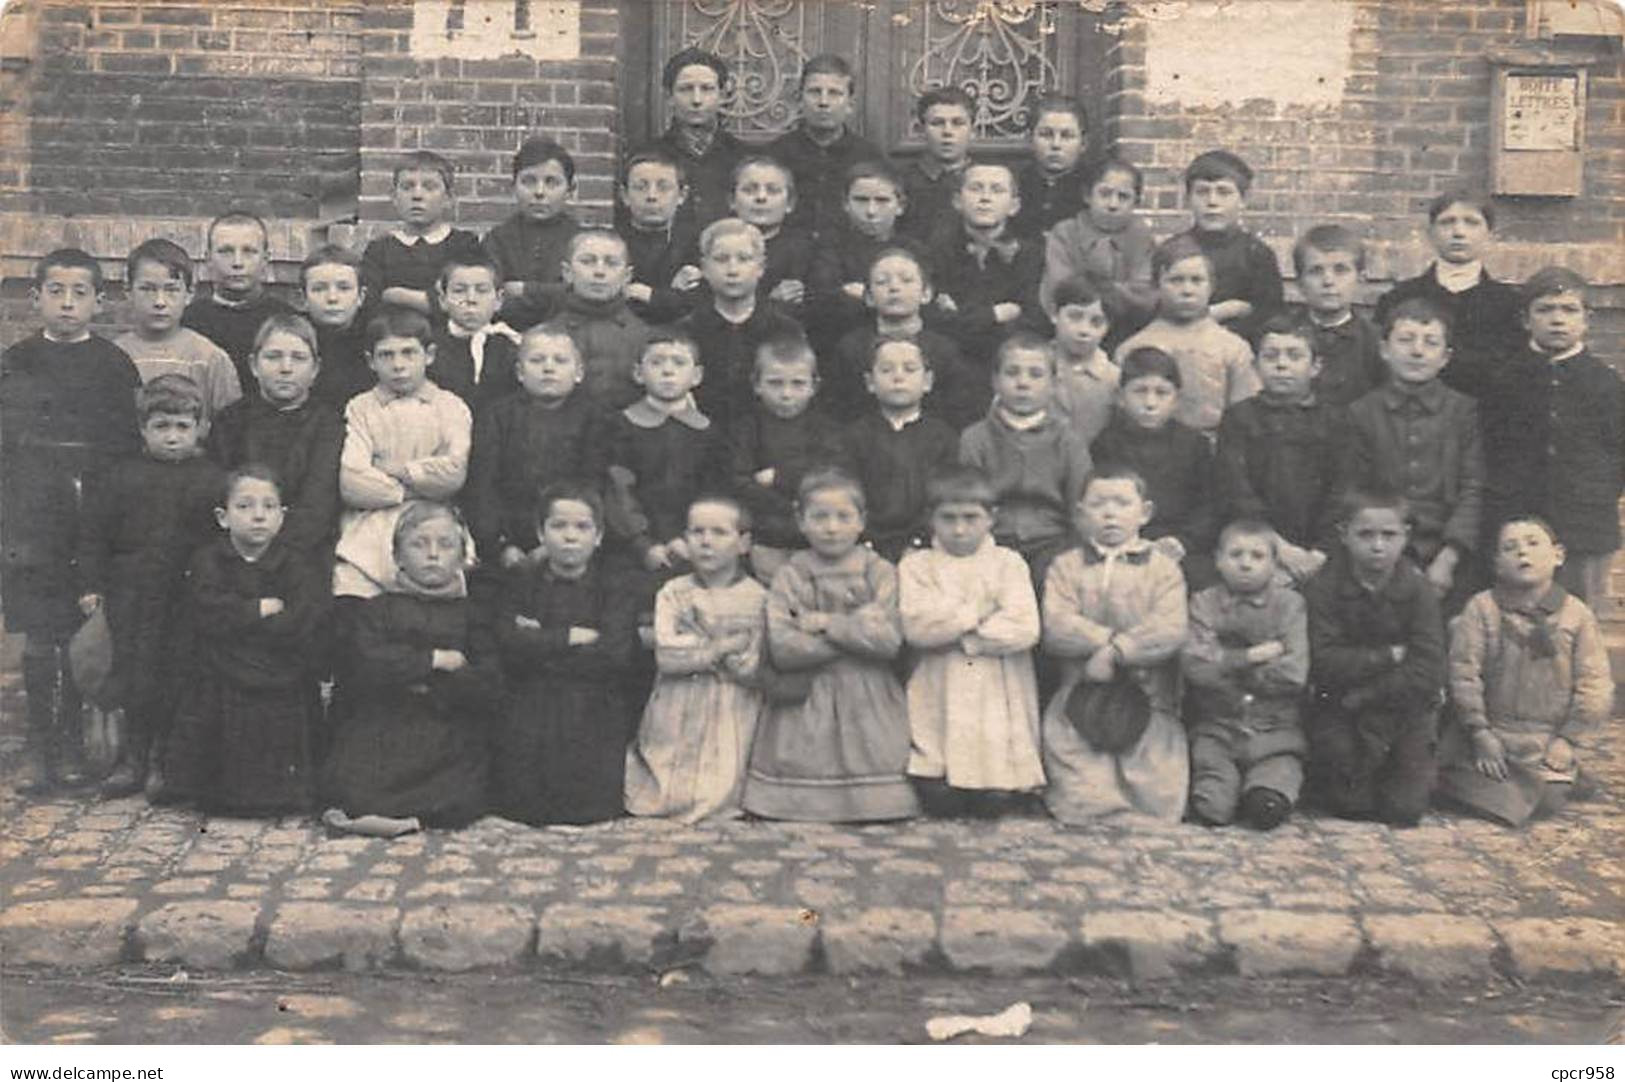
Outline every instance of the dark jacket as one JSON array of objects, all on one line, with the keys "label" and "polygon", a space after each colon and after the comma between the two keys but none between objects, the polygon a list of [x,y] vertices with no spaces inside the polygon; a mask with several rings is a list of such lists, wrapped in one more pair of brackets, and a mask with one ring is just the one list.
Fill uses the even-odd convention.
[{"label": "dark jacket", "polygon": [[486,251],[474,233],[454,227],[445,239],[437,243],[421,241],[411,245],[404,244],[390,233],[373,238],[365,249],[362,262],[362,282],[373,302],[382,303],[385,288],[397,287],[428,292],[431,298],[431,307],[437,307],[432,300],[438,276],[444,264],[453,259],[478,261],[486,258]]},{"label": "dark jacket", "polygon": [[[350,399],[376,386],[376,375],[368,363],[365,334],[367,323],[376,310],[363,306],[347,327],[331,327],[314,323],[321,365],[311,392],[312,399],[324,404],[341,418]],[[245,390],[245,397],[256,397]]]},{"label": "dark jacket", "polygon": [[[955,337],[977,378],[990,388],[993,355],[1000,341],[1015,329],[1027,328],[1048,337],[1052,328],[1040,305],[1040,286],[1045,263],[1043,238],[1022,237],[1007,230],[1000,244],[1015,243],[1015,250],[1008,256],[997,250],[989,251],[981,261],[972,251],[970,239],[962,226],[939,235],[932,252],[935,293],[952,297],[956,310],[935,320],[939,328]],[[1021,315],[1016,322],[1001,324],[995,320],[994,306],[1005,302],[1021,305]],[[980,404],[983,412],[991,399],[991,390]]]},{"label": "dark jacket", "polygon": [[678,211],[677,221],[697,233],[712,222],[729,216],[732,171],[745,154],[745,146],[734,136],[719,126],[704,154],[695,156],[674,128],[669,128],[655,143],[680,162],[688,189],[688,197]]},{"label": "dark jacket", "polygon": [[1220,521],[1250,518],[1266,521],[1293,545],[1330,552],[1335,536],[1336,499],[1340,489],[1339,470],[1347,439],[1347,411],[1317,398],[1305,403],[1279,403],[1260,395],[1228,407],[1220,423],[1217,450]]},{"label": "dark jacket", "polygon": [[340,508],[338,489],[339,461],[345,436],[343,418],[312,398],[296,409],[281,410],[258,394],[234,402],[214,418],[208,441],[208,453],[219,466],[228,471],[250,463],[269,465],[280,478],[282,498],[287,511],[278,543],[303,554],[330,556],[337,537]]},{"label": "dark jacket", "polygon": [[1017,180],[1020,208],[1009,224],[1013,230],[1018,233],[1040,239],[1049,228],[1059,222],[1076,215],[1084,208],[1088,192],[1085,177],[1088,171],[1081,159],[1073,169],[1057,177],[1050,177],[1037,162],[1030,162],[1020,168]]},{"label": "dark jacket", "polygon": [[677,292],[671,287],[674,276],[685,265],[699,266],[698,235],[690,223],[679,221],[667,229],[645,230],[627,221],[618,225],[618,231],[627,244],[633,269],[632,282],[649,286],[653,294],[648,302],[629,302],[632,312],[650,325],[663,325],[680,319],[697,304],[700,292],[697,288]]},{"label": "dark jacket", "polygon": [[289,314],[294,311],[292,307],[266,290],[251,301],[240,305],[232,304],[220,299],[211,291],[200,291],[182,314],[182,325],[207,337],[228,354],[237,370],[242,391],[246,397],[257,393],[258,383],[250,368],[254,341],[264,320],[273,314]]},{"label": "dark jacket", "polygon": [[1284,306],[1284,286],[1277,258],[1271,248],[1249,230],[1239,227],[1222,231],[1191,229],[1183,235],[1195,240],[1208,256],[1213,267],[1212,304],[1234,299],[1245,301],[1253,306],[1253,313],[1244,319],[1228,321],[1225,326],[1256,346],[1258,329],[1271,316]]},{"label": "dark jacket", "polygon": [[935,472],[957,463],[959,444],[957,431],[940,419],[926,414],[897,431],[879,409],[874,408],[848,425],[842,436],[847,471],[861,483],[867,501],[866,534],[882,557],[895,562],[909,546],[929,543],[927,485]]},{"label": "dark jacket", "polygon": [[611,480],[608,514],[611,535],[625,540],[640,559],[654,545],[668,543],[685,532],[689,504],[703,492],[726,491],[731,475],[728,447],[721,428],[704,416],[658,417],[642,400],[613,415],[609,423],[607,459]]},{"label": "dark jacket", "polygon": [[[1402,559],[1380,589],[1370,592],[1355,578],[1346,557],[1339,553],[1306,585],[1305,596],[1308,603],[1312,685],[1317,695],[1353,711],[1380,706],[1398,710],[1418,709],[1437,702],[1445,682],[1445,633],[1436,593],[1421,571]],[[1404,661],[1395,662],[1391,647],[1404,646]]]},{"label": "dark jacket", "polygon": [[[838,464],[841,460],[840,426],[834,418],[822,411],[811,409],[794,418],[782,419],[759,405],[742,419],[732,433],[733,483],[750,510],[753,521],[752,536],[756,542],[776,547],[795,548],[803,544],[793,507],[802,478],[814,468]],[[765,468],[775,469],[775,479],[769,487],[758,484],[753,475]]]},{"label": "dark jacket", "polygon": [[767,153],[790,169],[796,185],[797,199],[790,223],[820,237],[843,221],[847,171],[857,162],[886,160],[886,154],[873,143],[847,129],[829,146],[822,146],[812,140],[800,123],[768,145]]},{"label": "dark jacket", "polygon": [[902,168],[905,200],[904,211],[898,222],[898,232],[929,244],[933,243],[939,233],[957,231],[960,219],[952,204],[952,197],[959,189],[967,162],[954,170],[942,169],[927,153],[923,152]]},{"label": "dark jacket", "polygon": [[453,335],[443,323],[435,332],[435,355],[427,374],[439,387],[458,395],[473,411],[513,393],[519,386],[515,370],[518,346],[513,337],[499,332],[489,333],[485,339],[482,365],[476,381],[472,353],[472,338]]},{"label": "dark jacket", "polygon": [[1359,313],[1352,313],[1347,321],[1335,327],[1324,327],[1310,320],[1314,330],[1313,352],[1322,369],[1312,382],[1316,398],[1330,406],[1347,406],[1365,394],[1383,385],[1388,377],[1388,370],[1380,355],[1381,333],[1368,318]]},{"label": "dark jacket", "polygon": [[611,409],[623,408],[643,395],[632,374],[649,339],[649,328],[622,297],[601,303],[571,293],[566,294],[553,320],[569,332],[581,353],[585,374],[582,386],[602,404]]},{"label": "dark jacket", "polygon": [[1517,289],[1484,273],[1475,287],[1453,294],[1438,283],[1431,263],[1418,277],[1400,281],[1378,300],[1375,320],[1380,328],[1389,312],[1402,301],[1415,298],[1427,299],[1443,310],[1450,319],[1451,359],[1440,376],[1447,385],[1474,398],[1482,393],[1489,370],[1498,358],[1516,353],[1528,342],[1521,321],[1523,306]]},{"label": "dark jacket", "polygon": [[[957,431],[984,417],[991,399],[991,377],[967,364],[957,341],[947,333],[925,326],[912,340],[917,342],[930,364],[934,384],[924,403],[927,414],[941,418]],[[865,382],[871,366],[872,353],[879,334],[873,317],[867,317],[840,338],[822,368],[818,407],[846,420],[873,411],[876,406]]]},{"label": "dark jacket", "polygon": [[1146,483],[1155,514],[1140,535],[1151,540],[1171,535],[1180,541],[1188,556],[1205,557],[1211,553],[1218,531],[1212,450],[1209,441],[1196,431],[1174,420],[1157,430],[1143,428],[1127,420],[1119,410],[1089,449],[1095,468],[1126,465],[1139,473]]},{"label": "dark jacket", "polygon": [[[248,561],[239,554],[225,535],[200,548],[192,560],[189,576],[189,621],[197,662],[213,679],[225,680],[237,688],[291,688],[308,681],[313,653],[312,633],[330,601],[330,579],[300,553],[284,544],[281,534],[258,560]],[[284,611],[271,616],[261,616],[260,602],[267,597],[284,601]]]},{"label": "dark jacket", "polygon": [[565,211],[549,219],[536,222],[519,211],[488,231],[482,242],[485,250],[497,265],[502,283],[517,282],[539,286],[554,285],[562,282],[562,264],[566,261],[570,240],[582,229],[572,213]]},{"label": "dark jacket", "polygon": [[711,303],[700,305],[677,325],[695,339],[705,371],[704,380],[695,393],[701,411],[724,432],[730,431],[738,418],[747,414],[754,406],[753,374],[756,348],[764,341],[782,334],[803,334],[802,325],[759,291],[755,309],[746,321],[736,324],[724,319]]}]

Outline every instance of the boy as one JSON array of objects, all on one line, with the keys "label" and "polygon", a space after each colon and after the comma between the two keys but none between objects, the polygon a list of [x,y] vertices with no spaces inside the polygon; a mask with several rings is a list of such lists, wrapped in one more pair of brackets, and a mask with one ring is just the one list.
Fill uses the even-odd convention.
[{"label": "boy", "polygon": [[1308,230],[1293,246],[1293,259],[1299,287],[1313,331],[1312,351],[1320,369],[1312,382],[1316,399],[1330,406],[1344,407],[1382,384],[1387,374],[1380,355],[1380,333],[1368,318],[1352,309],[1365,266],[1363,244],[1353,232],[1341,225],[1319,225]]},{"label": "boy", "polygon": [[402,225],[387,235],[374,238],[366,247],[362,261],[362,280],[368,295],[380,303],[402,306],[432,317],[436,315],[432,293],[442,268],[449,259],[478,260],[485,252],[475,234],[449,225],[455,169],[446,159],[428,150],[411,151],[393,170],[392,201]]},{"label": "boy", "polygon": [[1199,433],[1175,419],[1183,383],[1180,368],[1172,356],[1151,346],[1134,350],[1123,360],[1116,412],[1089,450],[1096,467],[1133,469],[1148,495],[1150,514],[1142,534],[1181,566],[1194,589],[1209,585],[1212,571],[1208,562],[1217,529],[1211,443]]},{"label": "boy", "polygon": [[163,789],[160,767],[172,706],[174,659],[185,654],[173,637],[178,628],[186,570],[195,551],[215,535],[214,509],[221,500],[225,472],[201,454],[200,439],[207,433],[202,390],[186,376],[167,374],[147,382],[136,395],[144,456],[119,461],[91,490],[78,547],[79,607],[88,617],[104,604],[114,648],[108,699],[125,710],[126,741],[120,761],[101,786],[104,797],[128,796],[146,786],[154,797]]},{"label": "boy", "polygon": [[1050,346],[1056,357],[1055,402],[1076,437],[1087,447],[1104,429],[1110,419],[1119,386],[1120,372],[1101,346],[1111,327],[1103,298],[1086,278],[1069,276],[1054,286],[1053,295],[1055,334]]},{"label": "boy", "polygon": [[211,288],[194,296],[186,306],[180,324],[203,335],[228,353],[237,370],[239,385],[243,393],[255,392],[250,363],[253,341],[265,317],[292,312],[291,307],[265,290],[264,276],[268,261],[268,234],[263,220],[251,213],[235,209],[212,220],[207,229],[207,264],[211,279]]},{"label": "boy", "polygon": [[793,506],[802,478],[814,470],[840,461],[840,434],[838,422],[827,411],[810,408],[819,390],[818,364],[813,350],[804,339],[787,335],[768,339],[756,349],[754,376],[757,407],[743,418],[730,435],[733,452],[733,479],[753,522],[750,561],[755,577],[768,584],[793,550],[805,547]]},{"label": "boy", "polygon": [[1181,654],[1187,690],[1186,710],[1191,728],[1191,814],[1209,826],[1224,826],[1238,820],[1259,831],[1272,830],[1287,818],[1299,796],[1308,749],[1299,709],[1310,666],[1306,605],[1298,593],[1276,583],[1276,534],[1270,524],[1245,518],[1231,523],[1221,533],[1215,560],[1221,581],[1195,594],[1189,604],[1190,637]]},{"label": "boy", "polygon": [[[1043,268],[1043,245],[1040,240],[1014,235],[1008,221],[1019,207],[1014,174],[1008,165],[972,162],[962,170],[960,188],[951,199],[959,224],[938,234],[932,260],[938,295],[945,298],[950,314],[942,319],[975,369],[987,374],[998,342],[1018,325],[1049,332],[1048,321],[1039,304],[1038,292]],[[986,381],[977,405],[987,408]]]},{"label": "boy", "polygon": [[1032,160],[1022,167],[1018,180],[1019,210],[1010,223],[1013,232],[1040,239],[1052,226],[1081,212],[1087,191],[1086,172],[1082,165],[1088,146],[1088,124],[1086,111],[1080,102],[1062,96],[1046,95],[1033,105],[1029,142]]},{"label": "boy", "polygon": [[765,269],[765,243],[758,229],[736,218],[726,218],[708,225],[700,237],[702,268],[711,300],[678,323],[678,329],[695,343],[709,376],[696,393],[700,411],[712,420],[721,432],[732,431],[737,419],[752,409],[751,376],[756,348],[766,339],[787,333],[805,337],[799,323],[761,295],[758,288]]},{"label": "boy", "polygon": [[472,418],[465,401],[428,379],[428,368],[435,358],[434,336],[427,318],[417,311],[389,304],[367,326],[368,359],[377,379],[375,388],[350,400],[345,409],[346,436],[341,454],[339,480],[342,511],[333,592],[339,598],[373,598],[394,589],[398,570],[393,547],[394,529],[403,511],[416,500],[448,502],[456,497],[465,483],[471,440]]},{"label": "boy", "polygon": [[742,143],[721,126],[721,104],[731,81],[728,65],[718,55],[696,47],[688,47],[671,56],[664,67],[661,81],[671,106],[672,124],[656,144],[680,165],[689,193],[678,212],[679,220],[696,233],[726,215],[732,171],[745,150]]},{"label": "boy", "polygon": [[690,224],[679,220],[678,211],[687,199],[687,188],[678,159],[656,146],[635,152],[625,164],[619,189],[621,213],[617,229],[627,244],[632,273],[626,294],[635,314],[651,324],[664,324],[680,318],[692,308],[702,276],[698,266],[697,233]]},{"label": "boy", "polygon": [[1372,818],[1397,826],[1415,826],[1426,809],[1434,777],[1435,724],[1444,682],[1444,626],[1435,591],[1419,570],[1404,558],[1410,532],[1407,501],[1398,491],[1355,489],[1344,494],[1339,532],[1342,550],[1305,588],[1309,617],[1312,698],[1306,726],[1310,749],[1310,790],[1329,811],[1349,818]]},{"label": "boy", "polygon": [[1193,228],[1183,235],[1193,238],[1208,257],[1213,270],[1212,317],[1250,343],[1254,341],[1256,328],[1283,305],[1284,286],[1275,253],[1240,222],[1253,177],[1252,169],[1242,158],[1226,150],[1212,150],[1198,155],[1187,168],[1184,179],[1187,202],[1193,217]]},{"label": "boy", "polygon": [[626,294],[632,270],[627,246],[620,236],[605,230],[580,231],[570,242],[562,272],[567,293],[553,322],[567,331],[578,345],[585,367],[585,390],[610,409],[625,408],[642,395],[632,375],[649,337],[649,328],[628,306]]},{"label": "boy", "polygon": [[878,554],[894,563],[908,548],[922,546],[928,540],[927,483],[937,469],[957,464],[958,438],[956,431],[941,419],[924,413],[921,404],[934,385],[931,362],[918,343],[904,339],[880,339],[874,344],[866,386],[879,407],[849,423],[842,435],[846,469],[861,485],[868,503],[866,536]]},{"label": "boy", "polygon": [[316,330],[320,365],[311,397],[341,415],[350,398],[371,388],[376,381],[366,359],[365,332],[369,319],[366,290],[361,281],[361,259],[351,250],[335,245],[323,245],[308,255],[301,267],[301,283],[306,313]]},{"label": "boy", "polygon": [[926,149],[904,169],[904,212],[899,228],[902,233],[929,244],[938,230],[952,230],[954,194],[960,190],[962,175],[968,163],[975,104],[968,94],[957,86],[943,86],[927,90],[915,103],[915,116],[923,131]]},{"label": "boy", "polygon": [[113,341],[131,357],[144,383],[163,374],[181,374],[193,380],[203,392],[206,420],[243,396],[237,372],[228,354],[202,334],[180,325],[184,307],[191,301],[192,263],[190,256],[172,240],[152,239],[134,248],[125,262],[133,328]]},{"label": "boy", "polygon": [[1146,327],[1127,338],[1115,352],[1118,363],[1137,349],[1150,346],[1175,357],[1182,375],[1182,391],[1178,405],[1178,419],[1213,439],[1225,408],[1256,394],[1259,385],[1249,342],[1221,325],[1212,313],[1213,263],[1197,242],[1188,235],[1176,236],[1158,247],[1152,257],[1153,277],[1158,291],[1157,316]]},{"label": "boy", "polygon": [[560,283],[560,266],[567,260],[566,249],[579,226],[569,206],[576,196],[575,163],[569,152],[550,137],[539,136],[526,139],[514,156],[512,167],[515,213],[488,232],[482,242],[502,284],[502,300],[517,310],[504,312],[505,319],[521,329],[539,321],[547,306],[544,293]]},{"label": "boy", "polygon": [[1118,341],[1143,326],[1155,309],[1157,294],[1153,284],[1152,261],[1156,245],[1149,227],[1134,213],[1143,190],[1143,175],[1136,165],[1113,155],[1091,166],[1085,173],[1085,206],[1071,217],[1052,226],[1045,239],[1045,271],[1039,292],[1046,311],[1053,316],[1056,303],[1053,293],[1058,283],[1072,276],[1085,277],[1101,294]]},{"label": "boy", "polygon": [[901,178],[888,162],[878,160],[859,162],[847,170],[840,219],[827,223],[818,240],[808,272],[808,292],[819,322],[831,321],[840,328],[863,319],[863,303],[869,266],[882,249],[899,245],[895,237],[897,221],[905,205]]},{"label": "boy", "polygon": [[1457,568],[1478,544],[1485,468],[1475,401],[1443,384],[1439,377],[1450,355],[1449,325],[1444,314],[1428,300],[1414,299],[1391,308],[1383,328],[1382,354],[1390,374],[1388,382],[1352,404],[1344,481],[1348,486],[1393,488],[1405,497],[1412,516],[1407,533],[1410,551],[1444,601],[1444,611],[1452,615],[1467,599],[1467,568]]},{"label": "boy", "polygon": [[24,634],[22,666],[27,718],[25,791],[39,791],[84,781],[77,750],[80,736],[80,699],[67,662],[65,645],[81,622],[73,561],[81,494],[86,482],[141,445],[133,400],[142,379],[127,355],[107,340],[88,330],[103,298],[103,279],[97,260],[78,248],[52,250],[36,264],[31,300],[42,330],[6,349],[0,360],[0,586],[7,632]]},{"label": "boy", "polygon": [[1520,307],[1517,288],[1492,278],[1484,268],[1483,257],[1491,242],[1495,221],[1495,209],[1486,197],[1462,191],[1446,191],[1428,205],[1428,238],[1438,258],[1417,277],[1400,281],[1378,301],[1375,319],[1383,327],[1394,308],[1408,299],[1427,299],[1443,312],[1451,328],[1452,356],[1443,379],[1453,389],[1475,396],[1482,392],[1489,367],[1499,358],[1516,351],[1527,338],[1519,324]]},{"label": "boy", "polygon": [[1537,518],[1514,518],[1502,528],[1495,547],[1495,588],[1476,594],[1452,626],[1450,641],[1450,684],[1456,723],[1446,728],[1439,751],[1441,793],[1472,810],[1512,826],[1563,809],[1580,774],[1577,751],[1611,715],[1614,682],[1602,633],[1591,610],[1553,581],[1565,554],[1549,526]]},{"label": "boy", "polygon": [[790,169],[801,198],[790,222],[821,239],[842,221],[841,206],[846,194],[842,187],[849,170],[859,162],[884,160],[884,152],[872,142],[854,133],[849,126],[855,107],[855,79],[848,61],[834,54],[819,54],[808,59],[802,67],[799,92],[801,115],[794,127],[767,146],[767,153]]},{"label": "boy", "polygon": [[1305,582],[1324,564],[1335,537],[1335,495],[1340,487],[1338,467],[1347,441],[1347,409],[1323,401],[1314,387],[1324,365],[1313,351],[1314,330],[1303,316],[1280,312],[1263,323],[1256,365],[1262,386],[1259,394],[1229,407],[1220,423],[1217,453],[1219,501],[1224,521],[1242,518],[1264,520],[1278,533],[1277,554],[1281,564],[1297,584]]},{"label": "boy", "polygon": [[607,458],[612,487],[608,519],[614,532],[628,543],[646,571],[661,577],[683,570],[689,557],[685,537],[689,504],[702,493],[722,488],[729,476],[728,447],[723,431],[696,406],[694,392],[705,376],[695,342],[679,332],[655,332],[646,345],[634,374],[645,396],[617,413],[609,423]]},{"label": "boy", "polygon": [[1521,290],[1522,316],[1529,338],[1526,348],[1500,358],[1488,377],[1479,407],[1484,427],[1487,484],[1485,525],[1491,529],[1512,516],[1536,514],[1551,524],[1566,554],[1556,580],[1588,605],[1599,605],[1606,596],[1606,574],[1620,539],[1617,505],[1625,482],[1625,388],[1615,370],[1588,352],[1584,278],[1562,267],[1546,267],[1530,277]]},{"label": "boy", "polygon": [[471,257],[453,256],[443,264],[436,283],[435,304],[443,315],[437,320],[433,360],[427,374],[437,385],[460,396],[472,412],[519,389],[514,370],[519,333],[505,323],[495,322],[503,286],[497,265],[483,254]]},{"label": "boy", "polygon": [[864,272],[866,284],[863,296],[873,314],[842,336],[836,344],[827,387],[821,406],[846,419],[868,411],[869,399],[864,386],[876,342],[889,339],[916,341],[929,360],[935,387],[926,411],[945,419],[957,431],[985,415],[987,393],[967,369],[957,343],[950,336],[926,324],[922,313],[933,297],[927,263],[910,247],[881,248]]},{"label": "boy", "polygon": [[1046,341],[1031,332],[1018,331],[1000,345],[994,362],[994,401],[988,416],[965,430],[959,440],[960,462],[979,469],[991,483],[996,508],[993,536],[996,543],[1019,553],[1030,567],[1035,586],[1041,585],[1051,559],[1075,543],[1071,529],[1071,515],[1091,466],[1088,447],[1053,408],[1055,359]]},{"label": "boy", "polygon": [[785,166],[770,158],[750,156],[742,159],[733,173],[730,209],[732,215],[759,229],[765,241],[765,267],[759,289],[767,297],[798,312],[806,296],[806,278],[813,248],[811,232],[785,223],[798,202],[794,177]]}]

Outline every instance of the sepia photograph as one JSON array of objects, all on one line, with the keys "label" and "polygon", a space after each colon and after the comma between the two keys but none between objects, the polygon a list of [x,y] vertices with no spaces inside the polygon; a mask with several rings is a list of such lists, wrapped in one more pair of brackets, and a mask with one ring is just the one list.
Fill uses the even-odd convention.
[{"label": "sepia photograph", "polygon": [[[1625,563],[1625,5],[1618,0],[4,0],[0,5],[0,1052],[10,1078],[174,1080],[634,1068],[620,1046],[707,1046],[708,1059],[638,1061],[658,1070],[822,1078],[841,1068],[891,1074],[936,1047],[933,1070],[985,1073],[989,1054],[1036,1069],[1371,1078],[1375,1072],[1606,1082],[1625,1068]],[[760,1047],[820,1046],[789,1064]]]}]

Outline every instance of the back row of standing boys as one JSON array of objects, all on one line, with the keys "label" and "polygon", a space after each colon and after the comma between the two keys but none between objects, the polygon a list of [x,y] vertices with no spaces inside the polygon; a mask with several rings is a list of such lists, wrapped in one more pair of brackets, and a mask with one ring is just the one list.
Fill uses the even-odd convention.
[{"label": "back row of standing boys", "polygon": [[[1584,281],[1552,267],[1515,290],[1483,272],[1493,207],[1455,192],[1428,208],[1438,261],[1382,298],[1377,327],[1354,310],[1363,246],[1345,227],[1315,226],[1292,252],[1305,307],[1287,311],[1274,254],[1239,222],[1253,173],[1235,153],[1202,153],[1185,173],[1193,228],[1158,245],[1135,213],[1141,172],[1121,157],[1087,158],[1085,112],[1049,99],[1033,110],[1033,161],[1020,169],[967,158],[974,104],[956,88],[929,91],[917,102],[927,152],[901,173],[846,127],[854,86],[844,60],[819,56],[804,68],[802,122],[761,156],[718,128],[724,64],[691,49],[667,65],[673,128],[623,164],[619,232],[580,228],[569,211],[575,165],[553,140],[527,140],[512,165],[517,213],[481,240],[448,224],[452,167],[431,152],[409,154],[393,174],[400,228],[354,254],[324,246],[302,265],[303,317],[263,290],[266,229],[252,214],[226,213],[207,232],[212,291],[194,296],[192,258],[169,240],[146,241],[126,261],[132,329],[111,343],[88,332],[103,290],[95,259],[63,249],[38,264],[35,297],[44,330],[4,354],[4,595],[8,628],[23,632],[31,756],[42,786],[75,781],[79,703],[63,648],[88,614],[106,612],[115,663],[100,699],[126,717],[125,753],[102,788],[256,814],[324,806],[334,829],[390,832],[496,813],[531,822],[593,822],[622,813],[856,820],[1001,811],[1038,795],[1063,822],[1120,814],[1273,827],[1304,794],[1337,813],[1414,824],[1434,793],[1513,824],[1560,805],[1579,776],[1577,750],[1608,714],[1613,683],[1591,610],[1618,537],[1625,408],[1619,377],[1585,350]],[[316,686],[336,681],[326,724]]]}]

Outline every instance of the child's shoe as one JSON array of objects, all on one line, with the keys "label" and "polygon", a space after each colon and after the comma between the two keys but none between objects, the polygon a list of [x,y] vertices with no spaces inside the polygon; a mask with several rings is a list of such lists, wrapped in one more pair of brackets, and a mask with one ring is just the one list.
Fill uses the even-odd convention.
[{"label": "child's shoe", "polygon": [[125,757],[102,782],[99,791],[99,796],[103,799],[114,799],[131,796],[143,790],[144,776],[137,763]]},{"label": "child's shoe", "polygon": [[1291,802],[1281,793],[1264,787],[1253,787],[1243,795],[1238,811],[1238,818],[1254,829],[1261,831],[1273,830],[1286,820],[1292,808]]}]

